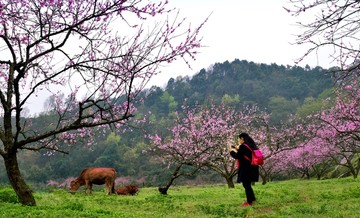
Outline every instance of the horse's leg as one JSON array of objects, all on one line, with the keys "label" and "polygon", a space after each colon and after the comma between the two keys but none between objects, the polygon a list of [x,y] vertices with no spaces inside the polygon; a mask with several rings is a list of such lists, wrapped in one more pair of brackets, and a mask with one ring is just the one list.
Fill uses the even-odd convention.
[{"label": "horse's leg", "polygon": [[108,188],[109,192],[108,190],[109,195],[113,195],[111,194],[115,193],[115,189],[114,185],[115,185],[113,180],[111,180],[111,182],[109,184],[109,190]]},{"label": "horse's leg", "polygon": [[110,195],[110,189],[109,188],[110,184],[107,180],[106,185],[106,189],[107,195]]},{"label": "horse's leg", "polygon": [[85,192],[91,194],[92,194],[92,184],[89,180],[85,180],[86,190]]},{"label": "horse's leg", "polygon": [[93,190],[92,189],[92,185],[93,185],[90,181],[89,185],[90,189],[90,194],[92,194]]},{"label": "horse's leg", "polygon": [[111,192],[110,189],[111,191],[110,186],[110,182],[107,178],[105,181],[106,190],[106,194],[109,195],[110,195]]},{"label": "horse's leg", "polygon": [[111,179],[111,182],[109,184],[109,195],[113,194],[114,192],[115,194],[115,189],[114,184],[115,186],[113,179]]},{"label": "horse's leg", "polygon": [[111,178],[106,178],[105,181],[106,193],[107,195],[111,195],[111,187],[112,189],[111,182]]},{"label": "horse's leg", "polygon": [[85,193],[87,194],[88,193],[89,185],[89,181],[87,180],[85,180]]}]

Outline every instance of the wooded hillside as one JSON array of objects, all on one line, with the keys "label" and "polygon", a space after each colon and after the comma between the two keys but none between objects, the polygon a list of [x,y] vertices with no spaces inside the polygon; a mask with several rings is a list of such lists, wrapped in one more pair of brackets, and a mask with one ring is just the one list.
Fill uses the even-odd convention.
[{"label": "wooded hillside", "polygon": [[[150,111],[152,115],[148,118],[152,121],[152,126],[145,127],[147,131],[160,130],[168,126],[173,112],[179,111],[184,99],[188,99],[188,104],[206,104],[211,100],[217,102],[223,101],[230,105],[240,108],[245,105],[257,104],[261,109],[272,113],[272,122],[276,124],[285,121],[288,115],[303,112],[307,110],[316,110],[316,102],[326,97],[333,84],[330,74],[326,74],[327,70],[320,67],[313,68],[305,67],[260,64],[243,60],[235,60],[231,62],[217,63],[207,69],[203,69],[192,77],[183,77],[173,78],[169,80],[165,89],[154,86],[142,93],[145,100],[143,105],[138,107],[138,116],[142,116]],[[90,147],[86,146],[75,146],[73,150],[69,148],[70,154],[57,153],[49,155],[43,152],[34,153],[29,151],[21,153],[20,162],[22,173],[27,181],[45,184],[51,180],[62,181],[70,177],[77,177],[83,168],[92,166],[115,167],[118,171],[118,176],[130,180],[135,180],[150,186],[156,186],[168,179],[168,174],[164,167],[148,154],[143,152],[147,146],[143,130],[136,129],[118,136],[107,132],[105,137],[99,134],[96,144]],[[42,128],[42,122],[46,119],[52,119],[50,113],[44,113],[31,120],[38,128]],[[195,179],[218,182],[223,180],[216,175],[207,174],[205,178],[200,175]],[[0,183],[7,183],[7,178],[3,164],[0,163]],[[86,145],[86,137],[82,141]]]}]

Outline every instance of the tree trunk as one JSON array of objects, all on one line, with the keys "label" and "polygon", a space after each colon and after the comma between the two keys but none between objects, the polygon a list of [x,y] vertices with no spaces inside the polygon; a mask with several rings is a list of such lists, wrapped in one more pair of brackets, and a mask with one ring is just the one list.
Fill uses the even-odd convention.
[{"label": "tree trunk", "polygon": [[266,175],[262,175],[264,176],[260,176],[262,181],[262,185],[266,185],[266,184],[268,180],[268,179]]},{"label": "tree trunk", "polygon": [[233,181],[233,177],[228,178],[230,177],[225,177],[228,187],[229,188],[235,188],[234,182]]},{"label": "tree trunk", "polygon": [[177,166],[174,171],[170,179],[166,185],[162,187],[159,187],[158,189],[161,194],[166,195],[168,190],[172,184],[174,180],[180,176],[181,176],[180,170],[182,166],[182,164],[181,164]]},{"label": "tree trunk", "polygon": [[16,152],[12,152],[5,155],[4,156],[4,161],[8,177],[11,184],[18,197],[21,204],[31,206],[35,206],[36,204],[35,199],[32,193],[32,191],[27,185],[21,175],[18,165],[17,156]]},{"label": "tree trunk", "polygon": [[259,176],[260,176],[262,181],[262,185],[266,185],[266,183],[270,180],[269,177],[269,173],[268,173],[264,170],[263,172],[265,173],[261,173],[260,171]]}]

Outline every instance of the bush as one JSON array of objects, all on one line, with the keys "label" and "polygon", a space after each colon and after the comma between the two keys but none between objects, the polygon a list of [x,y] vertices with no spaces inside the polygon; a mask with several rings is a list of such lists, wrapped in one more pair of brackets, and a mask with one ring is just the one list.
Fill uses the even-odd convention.
[{"label": "bush", "polygon": [[1,189],[0,190],[0,202],[15,203],[19,203],[18,197],[17,196],[14,190],[10,188],[3,188]]}]

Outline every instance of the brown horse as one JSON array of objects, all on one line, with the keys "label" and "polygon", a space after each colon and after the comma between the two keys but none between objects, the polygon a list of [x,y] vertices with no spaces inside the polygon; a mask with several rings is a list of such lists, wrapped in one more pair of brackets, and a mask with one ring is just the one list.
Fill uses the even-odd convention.
[{"label": "brown horse", "polygon": [[79,188],[81,186],[85,185],[86,189],[85,188],[85,193],[88,193],[88,189],[91,194],[92,192],[92,184],[101,185],[105,184],[106,186],[107,194],[110,195],[111,193],[115,193],[114,186],[115,186],[116,170],[113,168],[85,168],[81,173],[79,177],[72,181],[71,180],[70,187],[70,192],[76,192]]}]

